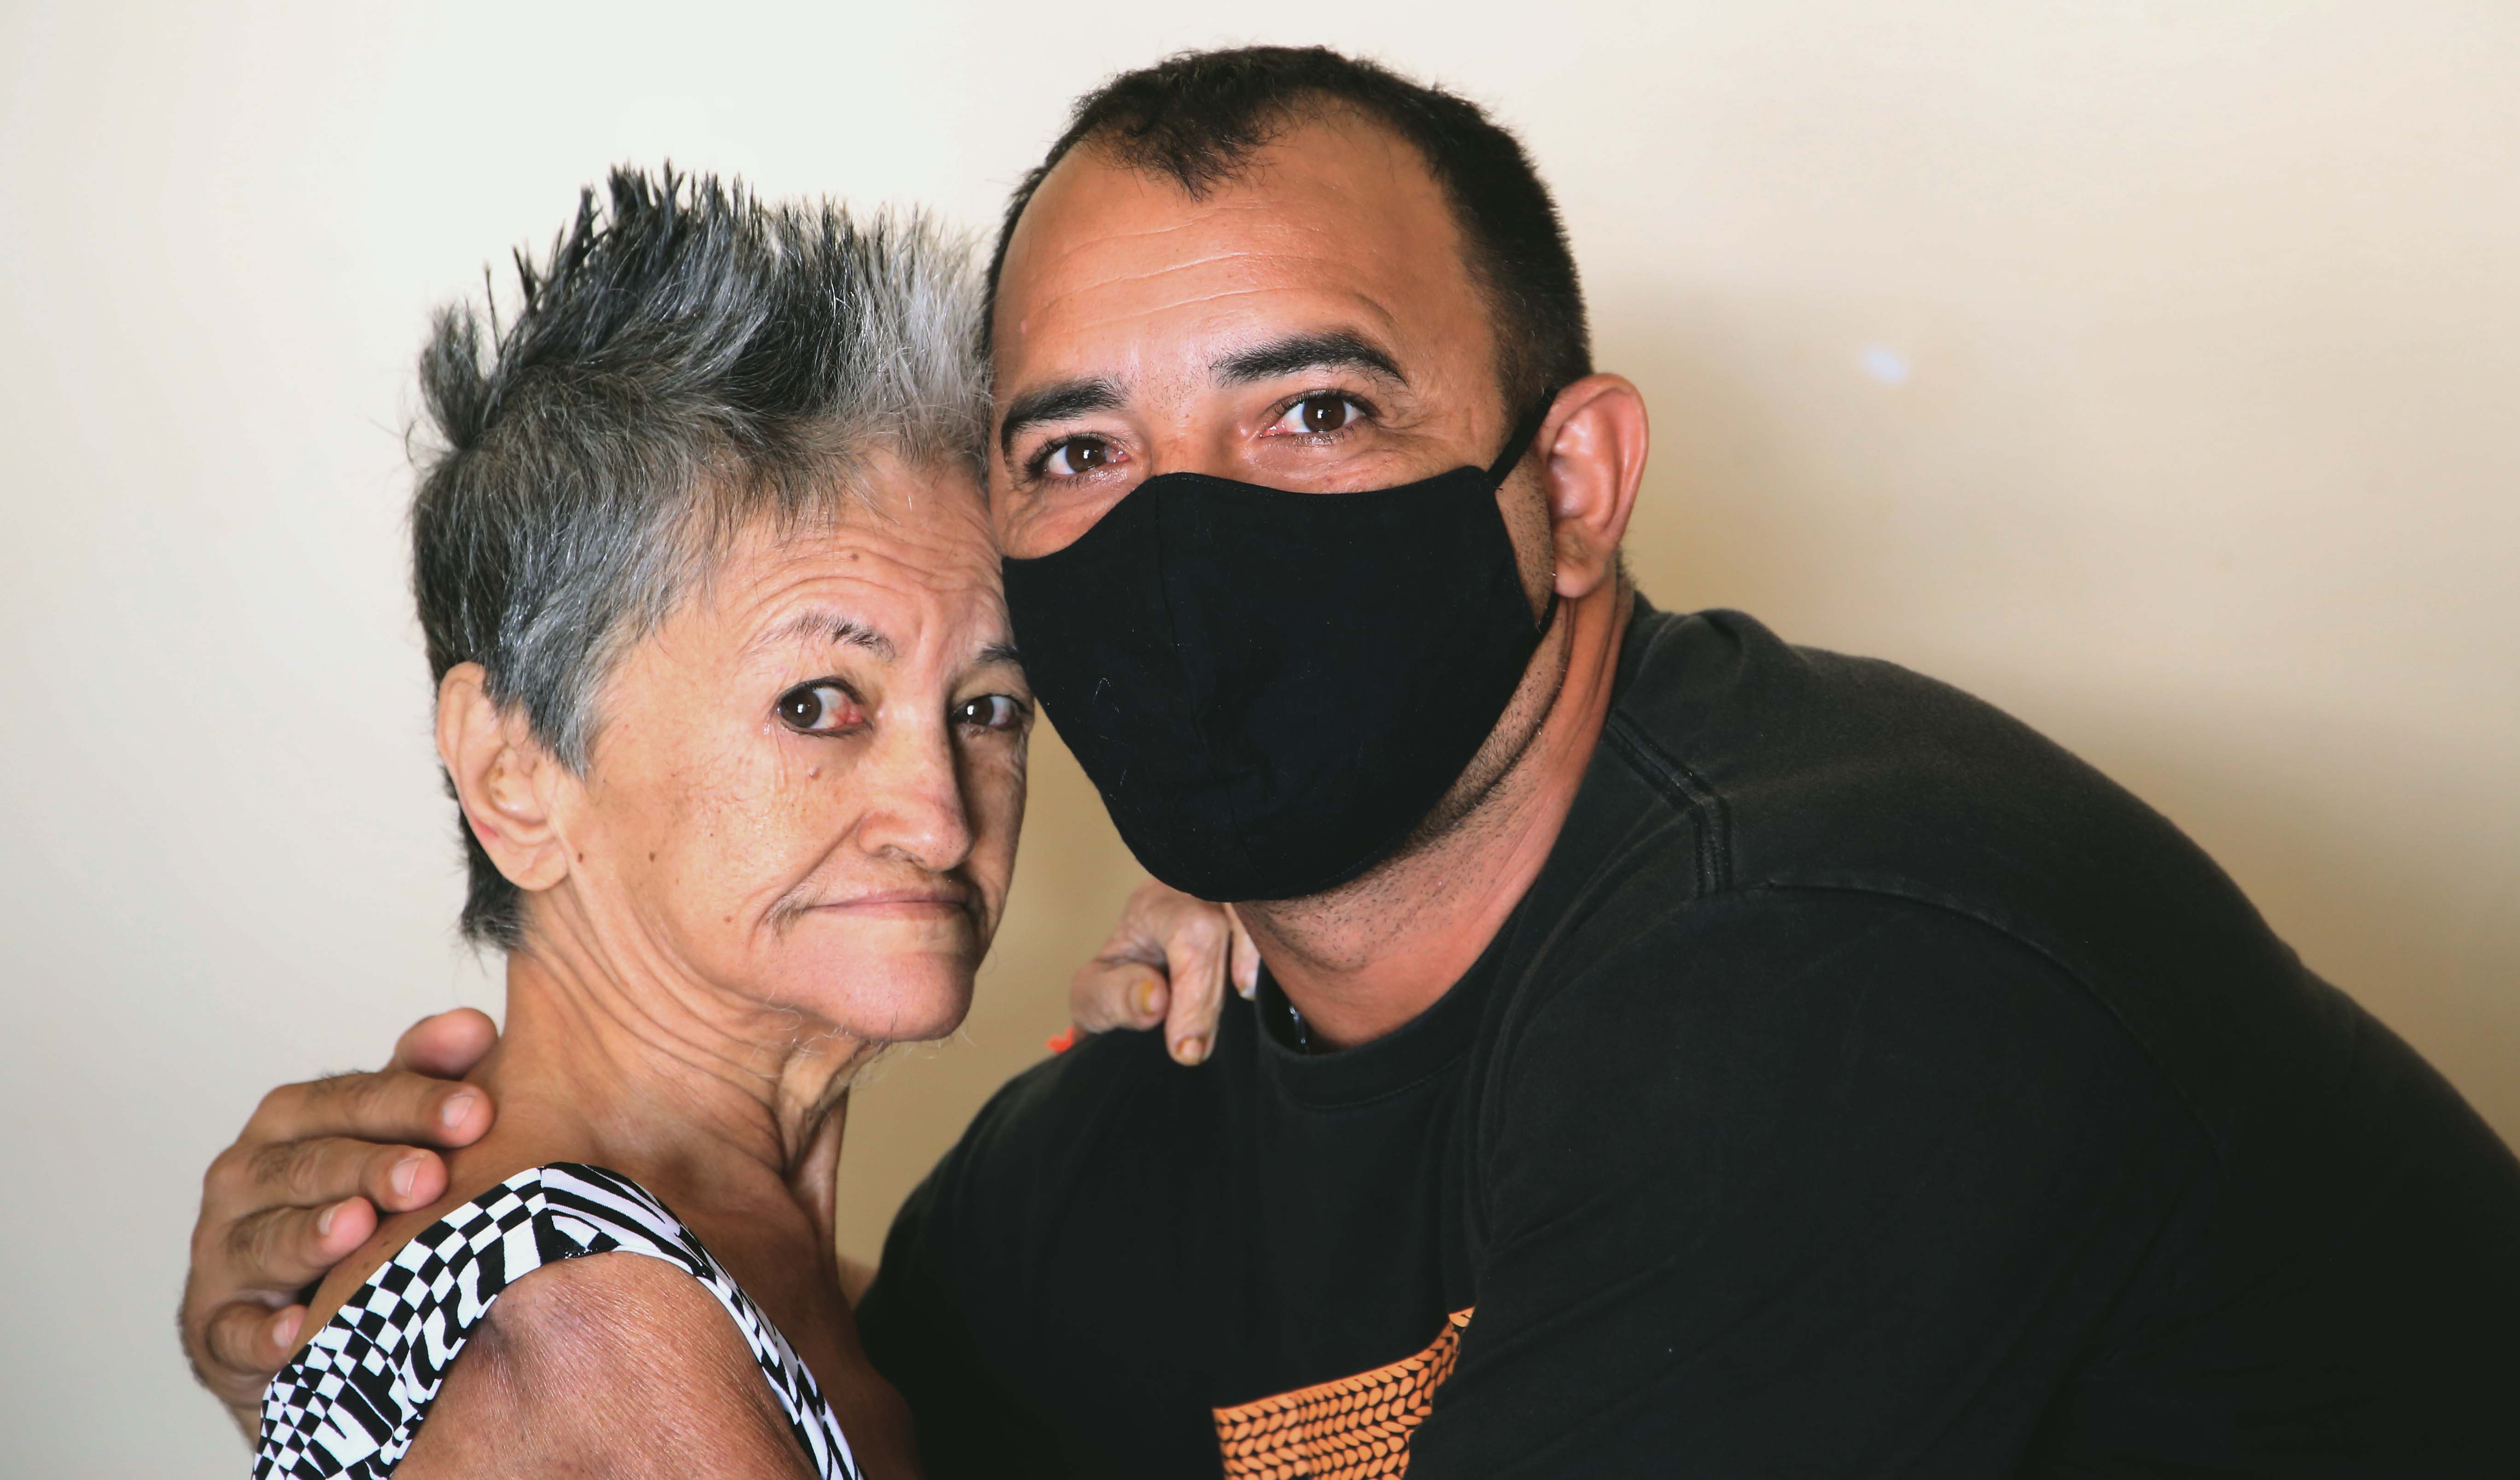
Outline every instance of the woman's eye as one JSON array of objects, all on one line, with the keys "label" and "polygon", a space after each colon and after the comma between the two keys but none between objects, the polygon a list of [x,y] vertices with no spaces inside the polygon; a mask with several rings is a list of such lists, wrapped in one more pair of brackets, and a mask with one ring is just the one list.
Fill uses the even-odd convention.
[{"label": "woman's eye", "polygon": [[1113,450],[1108,442],[1095,437],[1080,436],[1069,438],[1054,445],[1040,463],[1039,471],[1048,475],[1061,477],[1079,476],[1103,470],[1113,463]]},{"label": "woman's eye", "polygon": [[824,682],[797,686],[782,695],[776,702],[776,710],[781,720],[796,732],[812,734],[830,734],[862,722],[863,716],[853,695],[836,683]]},{"label": "woman's eye", "polygon": [[1270,429],[1275,432],[1309,435],[1327,434],[1346,429],[1364,417],[1363,409],[1352,399],[1335,393],[1320,393],[1307,396],[1293,403]]},{"label": "woman's eye", "polygon": [[1011,695],[992,695],[966,701],[959,705],[955,715],[957,722],[965,725],[996,731],[1013,730],[1020,725],[1024,712],[1022,704]]}]

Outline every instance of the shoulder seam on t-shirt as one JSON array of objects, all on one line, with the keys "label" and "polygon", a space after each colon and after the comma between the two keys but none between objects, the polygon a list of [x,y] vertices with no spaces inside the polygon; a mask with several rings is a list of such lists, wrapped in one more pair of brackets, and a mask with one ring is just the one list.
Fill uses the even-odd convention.
[{"label": "shoulder seam on t-shirt", "polygon": [[1700,775],[1663,747],[1633,719],[1614,711],[1604,725],[1604,738],[1638,770],[1644,780],[1696,821],[1696,857],[1700,896],[1711,897],[1730,891],[1732,876],[1729,811],[1718,790]]}]

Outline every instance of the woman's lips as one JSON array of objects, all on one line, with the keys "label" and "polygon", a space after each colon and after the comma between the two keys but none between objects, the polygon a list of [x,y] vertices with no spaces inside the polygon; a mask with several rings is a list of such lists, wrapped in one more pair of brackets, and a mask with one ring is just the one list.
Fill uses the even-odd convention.
[{"label": "woman's lips", "polygon": [[969,905],[968,891],[922,889],[874,892],[826,902],[813,908],[856,913],[912,916],[940,916],[966,913]]}]

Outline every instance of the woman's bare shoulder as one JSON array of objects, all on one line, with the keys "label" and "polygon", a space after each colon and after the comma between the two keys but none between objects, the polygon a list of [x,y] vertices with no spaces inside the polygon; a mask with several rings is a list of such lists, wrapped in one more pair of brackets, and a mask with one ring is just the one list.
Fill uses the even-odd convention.
[{"label": "woman's bare shoulder", "polygon": [[409,1244],[440,1223],[498,1190],[514,1175],[556,1159],[535,1153],[544,1149],[502,1128],[495,1129],[476,1145],[447,1154],[448,1186],[435,1202],[381,1218],[371,1236],[324,1275],[313,1295],[292,1357],[305,1348],[347,1302],[357,1296]]},{"label": "woman's bare shoulder", "polygon": [[405,1480],[586,1472],[638,1477],[706,1474],[756,1480],[791,1480],[814,1473],[743,1338],[712,1293],[677,1266],[637,1253],[583,1256],[540,1269],[504,1291],[460,1356],[396,1474]]}]

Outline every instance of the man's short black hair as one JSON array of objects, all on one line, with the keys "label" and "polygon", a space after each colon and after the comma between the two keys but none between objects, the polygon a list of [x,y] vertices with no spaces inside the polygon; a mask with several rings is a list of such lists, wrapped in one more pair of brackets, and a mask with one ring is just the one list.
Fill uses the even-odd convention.
[{"label": "man's short black hair", "polygon": [[1422,156],[1456,214],[1471,273],[1490,298],[1499,344],[1499,374],[1509,418],[1592,371],[1588,328],[1578,275],[1555,205],[1517,139],[1465,99],[1325,48],[1254,47],[1180,54],[1113,79],[1076,103],[1068,127],[1013,192],[986,274],[991,316],[1008,246],[1018,219],[1044,178],[1072,149],[1089,142],[1128,167],[1166,176],[1194,198],[1230,180],[1282,130],[1336,106],[1350,107],[1398,133]]}]

